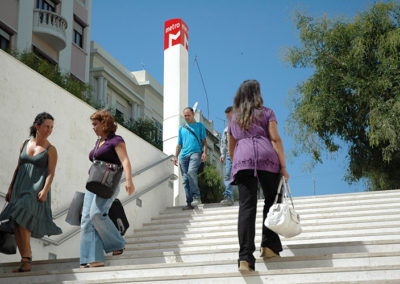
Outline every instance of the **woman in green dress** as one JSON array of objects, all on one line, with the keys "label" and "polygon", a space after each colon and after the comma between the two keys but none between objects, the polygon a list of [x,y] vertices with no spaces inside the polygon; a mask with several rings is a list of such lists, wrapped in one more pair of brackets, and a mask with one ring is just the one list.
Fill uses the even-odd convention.
[{"label": "woman in green dress", "polygon": [[32,254],[30,243],[30,237],[40,238],[46,235],[56,235],[62,233],[61,229],[52,221],[50,186],[54,177],[57,160],[57,152],[55,147],[51,145],[47,139],[52,132],[54,118],[49,114],[44,112],[37,115],[32,126],[30,128],[30,135],[32,138],[23,142],[20,148],[20,154],[17,167],[15,171],[5,199],[9,202],[3,211],[0,216],[0,220],[10,220],[0,227],[0,230],[5,230],[14,233],[16,241],[21,257],[21,266],[13,272],[26,272],[31,270]]}]

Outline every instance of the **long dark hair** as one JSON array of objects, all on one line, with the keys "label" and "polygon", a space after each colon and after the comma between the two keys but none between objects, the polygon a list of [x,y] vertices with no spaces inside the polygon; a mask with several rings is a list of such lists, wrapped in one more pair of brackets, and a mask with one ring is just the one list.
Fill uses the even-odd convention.
[{"label": "long dark hair", "polygon": [[245,80],[240,86],[234,98],[234,112],[236,117],[235,120],[243,130],[249,130],[251,124],[253,120],[254,109],[262,109],[263,105],[263,100],[261,94],[259,81],[255,80]]},{"label": "long dark hair", "polygon": [[36,133],[37,131],[35,125],[39,125],[40,126],[43,122],[44,120],[49,119],[54,120],[53,116],[46,112],[41,112],[43,113],[40,113],[36,116],[34,121],[31,127],[30,128],[30,136],[36,137]]}]

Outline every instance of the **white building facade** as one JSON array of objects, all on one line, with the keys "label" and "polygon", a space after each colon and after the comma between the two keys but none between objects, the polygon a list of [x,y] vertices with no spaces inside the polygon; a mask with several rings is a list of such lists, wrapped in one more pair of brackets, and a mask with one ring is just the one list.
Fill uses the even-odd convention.
[{"label": "white building facade", "polygon": [[0,3],[0,48],[6,50],[14,50],[20,53],[27,51],[31,51],[40,57],[45,59],[51,63],[58,66],[59,70],[64,73],[69,73],[81,82],[88,83],[89,79],[90,24],[91,20],[91,10],[92,0],[2,0]]},{"label": "white building facade", "polygon": [[163,90],[161,84],[157,81],[145,70],[131,72],[120,63],[97,43],[92,40],[90,52],[90,77],[89,81],[92,89],[92,94],[91,101],[99,108],[103,108],[115,111],[116,114],[124,118],[125,121],[142,119],[146,119],[152,121],[158,130],[160,138],[162,134],[163,110]]}]

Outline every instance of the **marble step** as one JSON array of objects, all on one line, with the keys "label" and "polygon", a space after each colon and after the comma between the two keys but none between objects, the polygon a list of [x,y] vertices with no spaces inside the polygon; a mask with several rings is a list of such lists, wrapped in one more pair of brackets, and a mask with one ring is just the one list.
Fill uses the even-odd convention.
[{"label": "marble step", "polygon": [[[400,202],[398,203],[388,204],[376,207],[370,207],[348,208],[345,210],[333,208],[325,211],[323,210],[318,210],[311,212],[306,213],[296,210],[296,211],[300,216],[302,220],[311,220],[333,218],[343,218],[356,216],[387,215],[398,214],[400,211],[400,209],[398,205]],[[149,226],[169,224],[173,224],[177,223],[181,224],[185,223],[186,224],[198,223],[223,221],[232,220],[237,220],[238,212],[227,215],[218,215],[220,214],[192,216],[191,215],[185,216],[179,216],[174,218],[162,219],[156,219],[149,223],[144,223],[143,226]],[[261,211],[256,214],[257,218],[262,218],[263,215]]]},{"label": "marble step", "polygon": [[[217,227],[199,232],[176,230],[170,230],[166,232],[142,235],[140,234],[130,236],[125,239],[130,243],[144,243],[160,241],[168,241],[176,239],[182,240],[199,239],[203,239],[219,237],[224,238],[237,236],[237,225],[232,225],[234,226]],[[400,219],[393,221],[380,221],[365,223],[357,223],[333,224],[314,226],[306,226],[302,224],[303,234],[307,233],[330,232],[357,230],[396,228],[400,228]],[[256,227],[256,234],[261,234],[262,228],[263,225],[259,222]]]},{"label": "marble step", "polygon": [[[139,236],[160,235],[167,234],[184,233],[182,232],[189,233],[209,232],[218,231],[237,230],[237,217],[224,222],[220,221],[216,223],[207,222],[203,225],[195,224],[173,224],[166,226],[153,226],[155,227],[148,226],[139,229],[135,229],[133,235],[127,235],[128,238]],[[360,224],[361,227],[364,223],[377,222],[396,221],[400,220],[400,215],[396,214],[389,215],[367,216],[369,215],[344,218],[330,219],[319,219],[305,220],[301,219],[302,226],[306,228],[310,226],[337,225],[344,224]],[[262,217],[258,216],[256,220],[256,226],[261,228],[262,224]]]},{"label": "marble step", "polygon": [[[201,262],[238,259],[238,243],[235,247],[223,249],[214,249],[211,254],[208,250],[173,251],[149,252],[125,251],[123,255],[119,256],[113,256],[109,255],[105,257],[105,262],[106,266],[136,265],[143,264]],[[280,253],[281,257],[306,256],[323,256],[336,254],[353,253],[387,253],[395,251],[400,251],[400,240],[374,241],[341,242],[333,243],[298,244],[283,245],[283,251]],[[73,269],[79,267],[79,258],[71,258],[69,259],[46,260],[34,261],[32,271],[48,271],[68,269]],[[4,263],[0,264],[0,273],[6,273],[11,271],[19,265],[18,261],[13,263]],[[258,258],[260,248],[257,246],[254,256]]]},{"label": "marble step", "polygon": [[[237,262],[236,259],[233,260],[201,262],[136,265],[127,265],[85,269],[67,269],[55,271],[41,271],[17,274],[13,273],[0,274],[0,281],[6,280],[12,283],[49,283],[69,281],[86,281],[90,280],[94,281],[98,280],[107,281],[124,281],[128,278],[148,278],[161,277],[165,278],[179,276],[183,277],[187,276],[200,275],[206,276],[216,274],[237,273]],[[326,256],[301,256],[276,258],[265,260],[257,259],[256,266],[256,273],[265,273],[280,270],[292,271],[298,269],[320,268],[321,270],[328,271],[335,268],[354,268],[367,267],[371,270],[389,266],[396,267],[400,267],[400,251],[395,251],[388,253],[356,253],[338,254]]]},{"label": "marble step", "polygon": [[[150,223],[144,223],[142,228],[134,231],[143,231],[147,229],[160,229],[176,227],[187,225],[208,226],[225,224],[229,222],[233,223],[237,222],[237,215],[233,215],[230,217],[225,217],[215,216],[207,220],[191,220],[186,218],[180,218],[169,220],[162,220],[154,221]],[[392,217],[400,214],[400,208],[395,208],[391,209],[373,209],[361,211],[352,211],[342,212],[324,213],[326,214],[319,213],[304,215],[300,214],[301,221],[316,220],[327,220],[342,219],[358,217],[379,216],[390,216]],[[261,222],[262,218],[262,214],[257,214],[257,222]]]},{"label": "marble step", "polygon": [[[353,204],[356,204],[365,200],[369,202],[373,202],[373,200],[385,199],[389,198],[390,199],[400,198],[400,190],[388,190],[386,191],[368,192],[354,193],[350,193],[327,195],[296,197],[293,200],[296,206],[301,206],[302,204],[309,205],[313,205],[317,206],[318,203],[327,203],[328,205],[333,204],[339,202],[345,202],[347,201]],[[215,211],[228,209],[233,207],[223,207],[218,203],[214,203],[212,204],[203,204],[203,205],[198,212],[210,210],[210,211],[217,210]],[[160,212],[160,214],[169,214],[182,212],[180,207],[168,207],[167,209]],[[258,207],[262,207],[264,201],[260,199],[258,202]],[[235,203],[236,207],[238,204],[236,201]]]},{"label": "marble step", "polygon": [[[131,247],[128,245],[126,249],[127,253],[132,252],[132,253],[151,252],[182,252],[195,250],[212,251],[216,249],[225,249],[238,248],[238,238],[231,238],[233,239],[218,240],[211,242],[206,242],[194,244],[172,243],[159,243],[140,245],[142,246]],[[379,233],[366,235],[364,233],[345,236],[341,235],[331,236],[325,238],[317,237],[319,238],[297,239],[283,239],[282,243],[289,246],[291,245],[298,244],[311,245],[317,243],[324,243],[328,244],[334,242],[343,242],[350,241],[354,242],[365,241],[374,241],[385,240],[389,241],[391,240],[400,239],[400,232],[393,232],[395,233],[383,235]],[[261,237],[257,236],[255,238],[255,243],[258,244],[261,242]]]},{"label": "marble step", "polygon": [[285,270],[279,270],[264,272],[242,273],[237,272],[218,274],[181,275],[168,277],[162,277],[128,278],[112,280],[76,281],[66,281],[62,283],[78,284],[79,283],[121,283],[122,280],[125,283],[155,283],[174,284],[178,283],[193,284],[212,284],[216,283],[221,284],[241,283],[246,284],[275,283],[291,283],[304,284],[308,283],[321,284],[326,284],[329,278],[329,283],[346,284],[375,284],[379,283],[392,284],[399,284],[400,274],[400,266],[389,265],[370,268],[369,266],[340,268],[319,268],[293,269],[288,272]]},{"label": "marble step", "polygon": [[[305,214],[319,211],[323,212],[352,210],[354,209],[359,210],[371,208],[378,208],[383,206],[387,209],[388,205],[392,207],[400,202],[400,194],[399,197],[393,198],[384,198],[373,200],[368,199],[358,201],[351,200],[344,202],[330,202],[319,204],[297,204],[294,201],[294,206],[297,212]],[[151,218],[154,220],[159,220],[182,217],[189,217],[196,218],[217,215],[234,215],[238,213],[239,205],[229,206],[225,206],[216,204],[215,207],[207,208],[207,204],[204,204],[191,211],[182,211],[184,210],[168,212],[161,212],[159,216]],[[257,212],[262,213],[264,203],[259,203],[257,207]]]}]

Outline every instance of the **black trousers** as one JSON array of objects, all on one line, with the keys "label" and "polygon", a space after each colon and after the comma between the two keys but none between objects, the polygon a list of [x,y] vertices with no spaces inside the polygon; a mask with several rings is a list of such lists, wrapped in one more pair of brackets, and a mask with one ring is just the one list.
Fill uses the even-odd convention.
[{"label": "black trousers", "polygon": [[[245,260],[254,265],[255,260],[253,253],[255,250],[254,237],[255,239],[255,225],[257,206],[257,194],[258,182],[260,182],[264,195],[263,221],[264,221],[270,208],[273,204],[278,188],[281,176],[280,173],[273,173],[265,171],[257,171],[258,177],[254,175],[254,170],[241,170],[236,174],[235,179],[238,185],[239,193],[239,205],[238,228],[238,233],[240,249],[239,254],[239,260]],[[276,253],[278,254],[282,249],[281,241],[278,235],[263,225],[261,247],[268,247]]]}]

